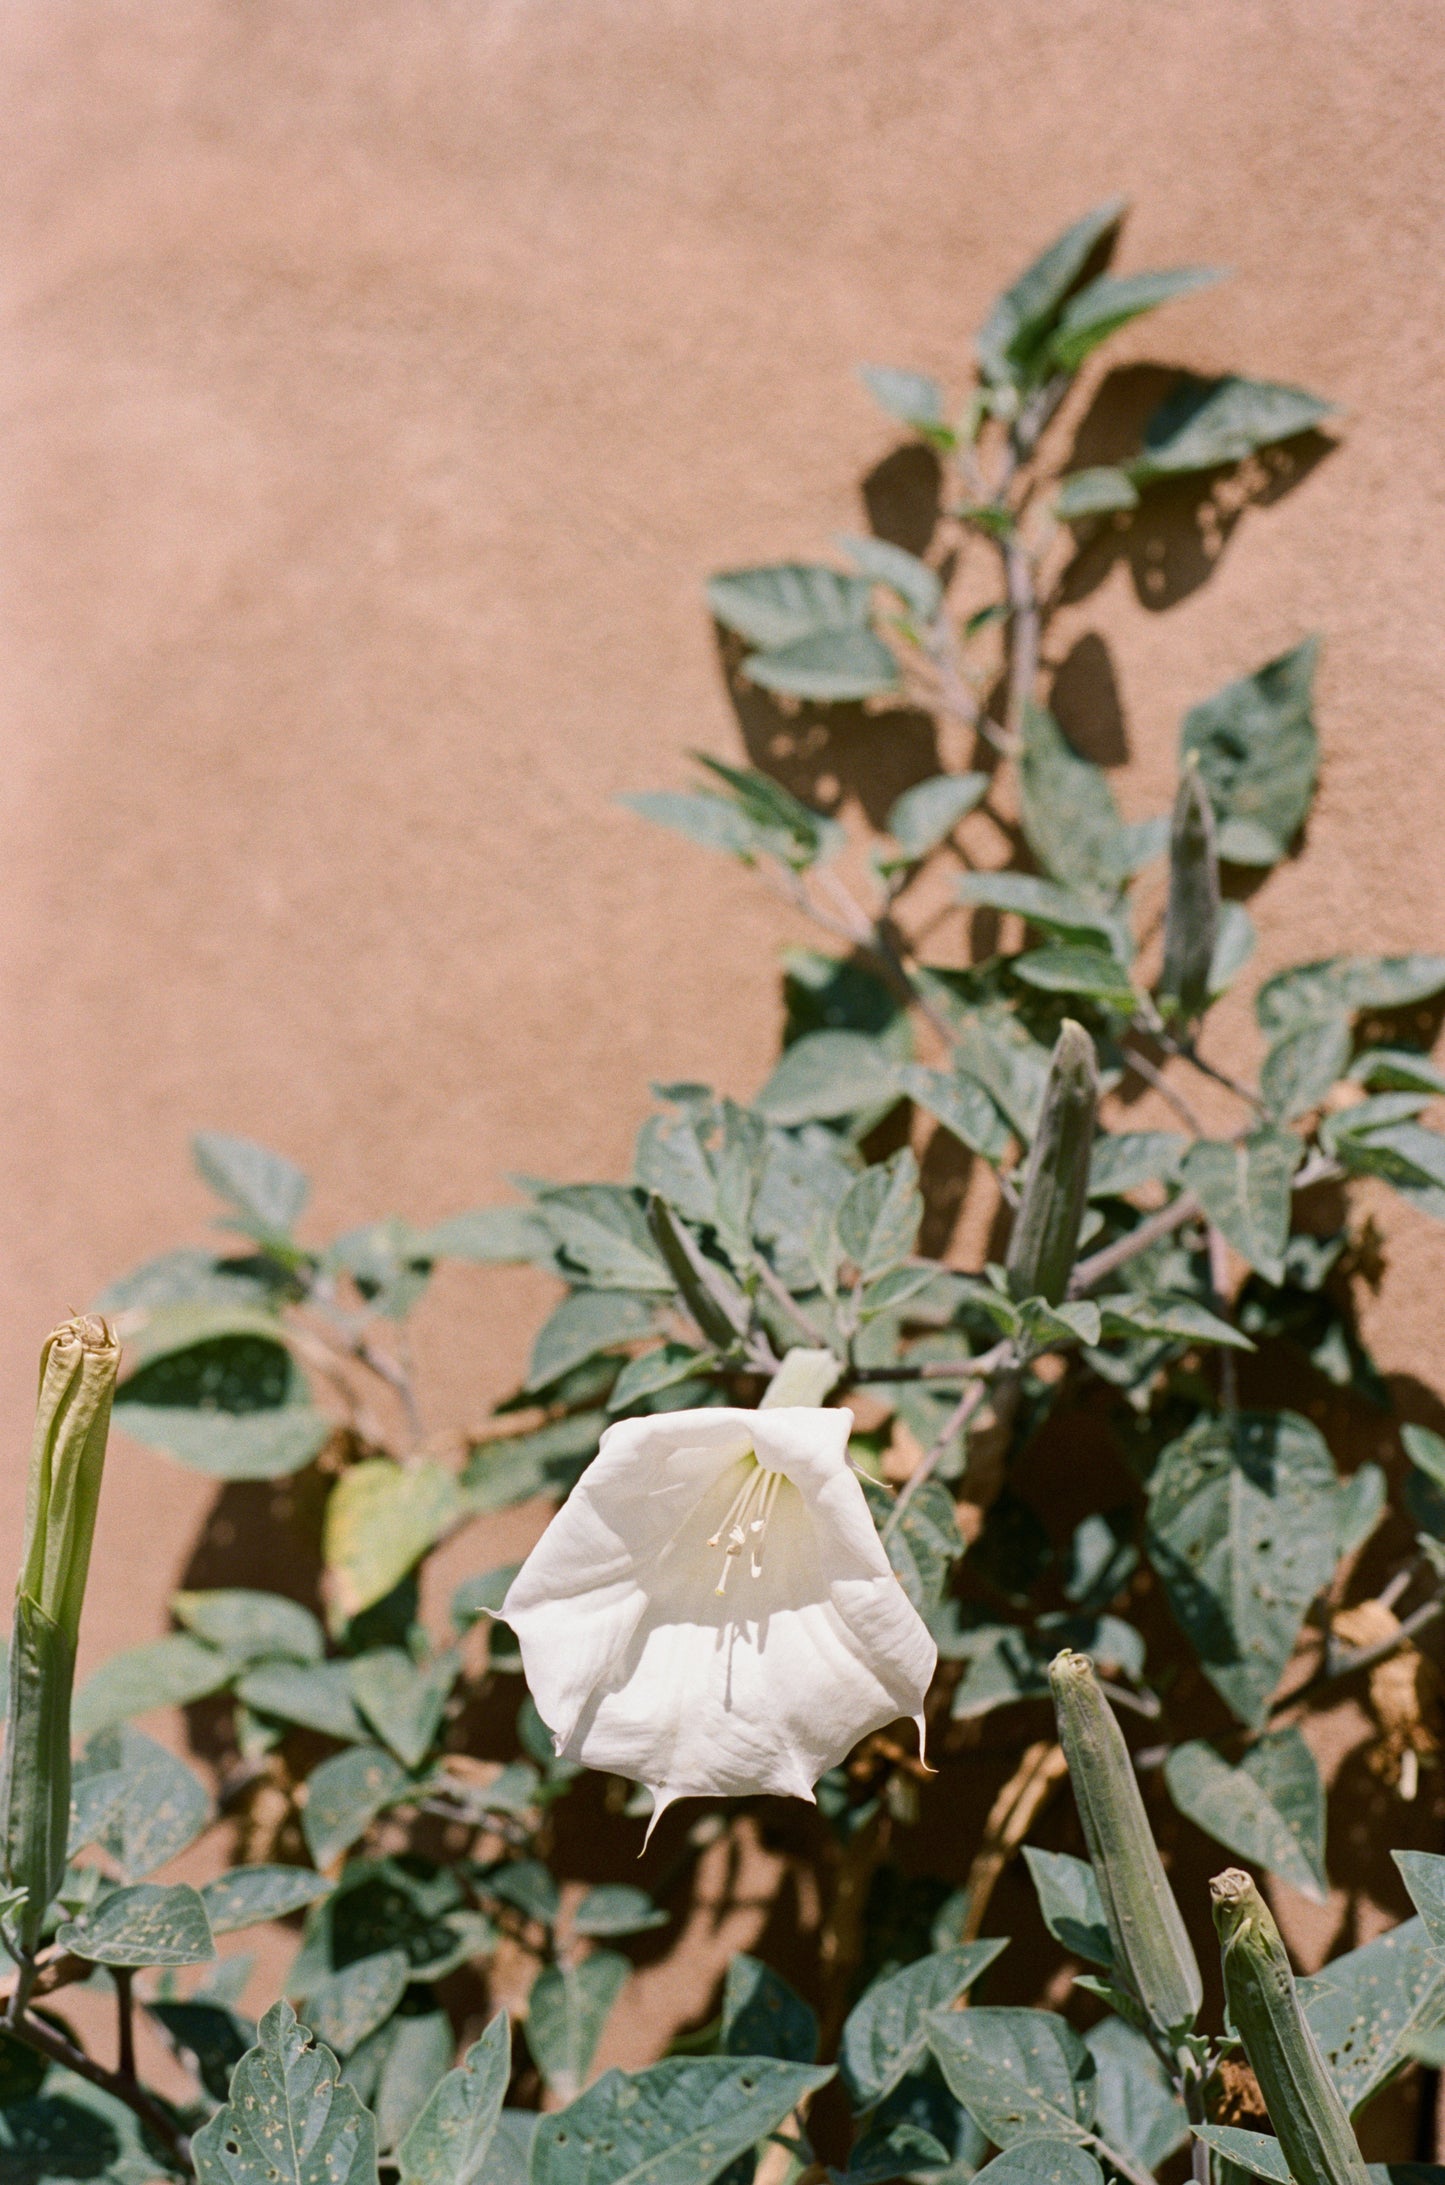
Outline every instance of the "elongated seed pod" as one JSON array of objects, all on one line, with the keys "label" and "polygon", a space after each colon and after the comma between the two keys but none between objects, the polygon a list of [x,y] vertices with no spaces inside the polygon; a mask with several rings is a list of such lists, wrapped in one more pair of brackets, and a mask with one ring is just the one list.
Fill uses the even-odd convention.
[{"label": "elongated seed pod", "polygon": [[1202,1983],[1198,1963],[1151,1832],[1134,1769],[1123,1735],[1087,1657],[1066,1649],[1053,1660],[1049,1673],[1059,1733],[1118,1968],[1127,1979],[1159,2035],[1176,2038],[1192,2025],[1202,2002]]},{"label": "elongated seed pod", "polygon": [[1011,1235],[1005,1269],[1011,1294],[1015,1299],[1040,1296],[1053,1305],[1064,1300],[1075,1259],[1086,1200],[1098,1091],[1095,1051],[1088,1031],[1072,1020],[1065,1019],[1054,1050],[1038,1123],[1026,1165],[1021,1197]]},{"label": "elongated seed pod", "polygon": [[1299,2003],[1294,1978],[1275,1921],[1250,1875],[1230,1868],[1211,1881],[1215,1924],[1220,1937],[1225,1990],[1231,2019],[1240,2036],[1292,2176],[1311,2185],[1367,2185],[1369,2174],[1338,2092]]},{"label": "elongated seed pod", "polygon": [[70,1712],[77,1642],[120,1352],[112,1331],[102,1319],[78,1318],[57,1329],[44,1345],[27,1491],[25,1543],[17,1586],[10,1658],[4,1767],[0,1785],[0,1855],[7,1883],[28,1893],[16,1923],[22,1948],[33,1949],[48,1906],[64,1874],[70,1807]]},{"label": "elongated seed pod", "polygon": [[1165,1015],[1191,1020],[1202,1014],[1209,997],[1209,984],[1219,927],[1220,893],[1213,807],[1194,754],[1190,754],[1182,773],[1171,822],[1169,891],[1163,964],[1156,995]]}]

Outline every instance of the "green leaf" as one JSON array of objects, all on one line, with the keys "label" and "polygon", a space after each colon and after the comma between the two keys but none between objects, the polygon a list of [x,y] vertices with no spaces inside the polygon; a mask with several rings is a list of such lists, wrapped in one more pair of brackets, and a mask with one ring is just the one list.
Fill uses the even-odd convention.
[{"label": "green leaf", "polygon": [[253,2023],[225,2004],[200,1994],[187,2002],[166,1998],[150,2001],[146,2007],[151,2018],[160,2026],[171,2046],[194,2073],[215,2102],[225,2102],[234,2069],[255,2042],[256,2029]]},{"label": "green leaf", "polygon": [[[397,2013],[373,2039],[383,2051],[372,2103],[377,2119],[379,2145],[386,2151],[396,2148],[452,2065],[455,2053],[455,2040],[449,2016],[443,2009]],[[348,2067],[349,2077],[359,2058],[354,2054]]]},{"label": "green leaf", "polygon": [[1251,1727],[1261,1724],[1310,1604],[1333,1576],[1338,1483],[1328,1448],[1311,1423],[1293,1413],[1244,1412],[1233,1419],[1204,1417],[1161,1452],[1149,1488],[1149,1552],[1177,1619],[1196,1649],[1205,1673],[1240,1720]]},{"label": "green leaf", "polygon": [[538,1975],[529,1997],[526,2033],[532,2056],[552,2092],[567,2101],[575,2097],[585,2085],[603,2028],[632,1970],[627,1959],[617,1952],[601,1950],[572,1965],[548,1965]]},{"label": "green leaf", "polygon": [[884,2098],[928,2054],[930,2014],[953,2004],[998,1956],[1007,1943],[1001,1938],[934,1953],[871,1985],[847,2017],[839,2041],[839,2071],[855,2109],[869,2109]]},{"label": "green leaf", "polygon": [[1049,1076],[1052,1049],[1033,1036],[1021,1021],[1016,1007],[991,1005],[969,1013],[959,1025],[953,1059],[956,1070],[978,1080],[1025,1144],[1034,1134]]},{"label": "green leaf", "polygon": [[1445,1955],[1445,1857],[1422,1852],[1396,1850],[1391,1855],[1411,1899],[1424,1924],[1431,1946]]},{"label": "green leaf", "polygon": [[552,1264],[552,1243],[546,1227],[529,1207],[501,1205],[461,1212],[414,1234],[414,1243],[419,1255],[429,1260],[452,1259],[482,1264]]},{"label": "green leaf", "polygon": [[301,2014],[304,2022],[327,2047],[343,2058],[390,2018],[410,1981],[411,1965],[405,1949],[390,1948],[362,1958],[317,1982],[306,1995]]},{"label": "green leaf", "polygon": [[141,1361],[118,1389],[114,1416],[124,1431],[201,1471],[226,1478],[274,1478],[298,1470],[318,1453],[332,1430],[330,1422],[310,1402],[306,1380],[266,1314],[210,1305],[182,1305],[151,1313],[133,1352]]},{"label": "green leaf", "polygon": [[1363,1132],[1338,1129],[1330,1134],[1336,1155],[1355,1173],[1377,1175],[1407,1195],[1417,1191],[1426,1197],[1445,1192],[1445,1136],[1409,1121]]},{"label": "green leaf", "polygon": [[1050,712],[1032,705],[1025,713],[1019,780],[1022,825],[1030,847],[1049,875],[1085,897],[1110,899],[1129,875],[1130,857],[1125,831],[1104,772],[1075,752]]},{"label": "green leaf", "polygon": [[194,1164],[205,1183],[237,1210],[243,1227],[262,1242],[287,1239],[305,1204],[309,1187],[305,1175],[288,1160],[249,1140],[214,1132],[200,1132],[191,1139]]},{"label": "green leaf", "polygon": [[79,1689],[72,1710],[72,1730],[81,1739],[129,1718],[166,1706],[183,1706],[222,1687],[233,1673],[233,1664],[213,1648],[186,1634],[173,1634],[112,1655]]},{"label": "green leaf", "polygon": [[314,1769],[308,1780],[302,1832],[316,1865],[323,1869],[354,1843],[383,1809],[399,1800],[409,1788],[408,1777],[391,1755],[377,1746],[361,1745],[332,1757]]},{"label": "green leaf", "polygon": [[755,1957],[739,1952],[729,1959],[724,1983],[720,2037],[723,2050],[732,2056],[765,2056],[796,2064],[810,2065],[816,2061],[820,2031],[815,2011],[784,1979]]},{"label": "green leaf", "polygon": [[1009,960],[1014,976],[1041,990],[1088,997],[1124,1014],[1131,1014],[1138,1001],[1126,968],[1104,950],[1064,945],[1037,949]]},{"label": "green leaf", "polygon": [[1176,1747],[1165,1760],[1165,1779],[1176,1808],[1225,1848],[1285,1879],[1316,1903],[1324,1903],[1328,1887],[1324,1864],[1325,1798],[1316,1763],[1298,1728],[1291,1728],[1266,1736],[1248,1750],[1240,1767],[1231,1767],[1209,1744],[1198,1740]]},{"label": "green leaf", "polygon": [[1067,523],[1076,523],[1109,514],[1130,512],[1139,505],[1139,492],[1127,470],[1111,466],[1095,466],[1066,476],[1061,482],[1055,495],[1054,510],[1058,520]]},{"label": "green leaf", "polygon": [[192,2148],[199,2185],[376,2185],[375,2123],[351,2090],[339,2082],[335,2057],[314,2043],[287,2003],[278,2001],[261,2019],[257,2045],[238,2064],[229,2101],[195,2137]]},{"label": "green leaf", "polygon": [[1181,1134],[1161,1131],[1146,1131],[1114,1134],[1096,1133],[1091,1154],[1088,1190],[1089,1199],[1121,1197],[1152,1181],[1173,1182],[1188,1142]]},{"label": "green leaf", "polygon": [[511,2035],[507,2013],[498,2012],[479,2041],[471,2046],[460,2065],[443,2078],[397,2150],[401,2185],[492,2185],[495,2164],[491,2157],[511,2069]]},{"label": "green leaf", "polygon": [[897,1066],[877,1040],[855,1032],[830,1030],[809,1034],[788,1047],[754,1101],[755,1109],[773,1123],[788,1127],[814,1120],[833,1119],[896,1103],[900,1095]]},{"label": "green leaf", "polygon": [[563,1300],[543,1325],[534,1343],[526,1384],[527,1392],[541,1391],[587,1360],[647,1334],[653,1329],[656,1307],[655,1300],[624,1292],[579,1289]]},{"label": "green leaf", "polygon": [[1046,360],[1048,341],[1066,302],[1098,250],[1117,229],[1125,211],[1125,200],[1113,199],[1093,210],[1059,236],[997,300],[976,341],[977,353],[984,378],[995,384],[1024,384],[1039,373]]},{"label": "green leaf", "polygon": [[855,1266],[865,1282],[897,1265],[913,1251],[923,1214],[923,1201],[918,1185],[918,1166],[909,1148],[904,1148],[887,1162],[871,1165],[857,1178],[838,1209],[835,1226],[841,1254]]},{"label": "green leaf", "polygon": [[1185,375],[1148,422],[1140,455],[1127,468],[1136,485],[1159,477],[1185,475],[1239,462],[1253,453],[1315,429],[1333,414],[1332,408],[1299,388],[1229,376],[1210,381]]},{"label": "green leaf", "polygon": [[612,2070],[563,2111],[542,2116],[536,2129],[531,2158],[531,2185],[709,2185],[734,2159],[778,2128],[803,2099],[833,2077],[832,2071],[756,2059],[673,2059],[630,2074]]},{"label": "green leaf", "polygon": [[1445,2022],[1445,1974],[1422,1920],[1411,1919],[1357,1950],[1332,1960],[1322,1972],[1299,1983],[1301,2002],[1346,2106],[1354,2115],[1398,2073],[1407,2061],[1402,2042],[1413,2032],[1427,2030]]},{"label": "green leaf", "polygon": [[1218,855],[1223,862],[1255,867],[1272,865],[1286,854],[1308,811],[1318,770],[1318,739],[1312,715],[1312,688],[1320,643],[1313,637],[1247,676],[1229,684],[1186,714],[1181,731],[1181,761],[1195,754],[1219,824]]},{"label": "green leaf", "polygon": [[595,1289],[670,1293],[673,1285],[647,1228],[644,1196],[632,1187],[594,1184],[551,1189],[539,1195],[538,1209],[573,1280]]},{"label": "green leaf", "polygon": [[0,2174],[12,2185],[134,2185],[155,2185],[155,2180],[173,2176],[133,2112],[121,2102],[61,2067],[51,2066],[41,2091],[30,2099],[0,2107]]},{"label": "green leaf", "polygon": [[1209,267],[1185,267],[1120,277],[1102,275],[1071,296],[1049,345],[1052,360],[1061,370],[1074,371],[1097,346],[1134,319],[1179,296],[1210,286],[1224,277],[1221,269]]},{"label": "green leaf", "polygon": [[972,2008],[963,2012],[934,2012],[928,2020],[928,2041],[949,2089],[987,2136],[1003,2150],[1019,2141],[1042,2138],[1077,2141],[1088,2136],[1094,2123],[1096,2065],[1079,2035],[1063,2019],[1047,2011],[1007,2008]]},{"label": "green leaf", "polygon": [[1060,2140],[1041,2138],[1022,2141],[1003,2151],[973,2174],[974,2185],[1102,2185],[1103,2173],[1098,2162],[1083,2146]]},{"label": "green leaf", "polygon": [[63,1922],[56,1938],[60,1947],[90,1961],[121,1967],[177,1966],[199,1963],[215,1957],[212,1933],[201,1896],[189,1885],[164,1886],[144,1883],[114,1890],[88,1916]]},{"label": "green leaf", "polygon": [[904,1064],[896,1072],[902,1091],[968,1148],[996,1165],[1007,1151],[1012,1133],[995,1103],[977,1080],[961,1073],[932,1069],[922,1065]]},{"label": "green leaf", "polygon": [[716,620],[752,644],[767,648],[781,648],[823,632],[866,629],[872,588],[866,579],[817,564],[778,564],[742,569],[714,576],[707,585],[707,601]]},{"label": "green leaf", "polygon": [[1219,921],[1214,954],[1209,972],[1209,989],[1211,997],[1217,997],[1226,991],[1239,971],[1252,955],[1256,944],[1254,923],[1244,905],[1227,898],[1219,905]]},{"label": "green leaf", "polygon": [[930,440],[946,436],[951,445],[953,436],[946,423],[942,391],[934,380],[924,375],[895,368],[865,365],[858,369],[861,382],[886,413]]},{"label": "green leaf", "polygon": [[1294,1134],[1266,1125],[1239,1141],[1198,1140],[1187,1149],[1181,1164],[1181,1180],[1198,1196],[1206,1217],[1235,1249],[1272,1284],[1282,1282],[1291,1215],[1292,1179],[1302,1156],[1301,1142]]},{"label": "green leaf", "polygon": [[747,655],[742,670],[751,682],[771,691],[819,702],[848,702],[895,692],[901,688],[901,676],[895,655],[871,630],[864,628],[824,629],[781,647]]},{"label": "green leaf", "polygon": [[174,1593],[170,1605],[172,1613],[197,1638],[239,1663],[280,1656],[300,1662],[320,1662],[324,1652],[324,1636],[318,1620],[301,1604],[280,1595],[244,1588]]},{"label": "green leaf", "polygon": [[1336,1510],[1336,1555],[1342,1559],[1355,1553],[1371,1537],[1384,1515],[1389,1501],[1388,1485],[1383,1469],[1366,1461],[1340,1486]]},{"label": "green leaf", "polygon": [[949,2163],[949,2149],[931,2132],[906,2118],[870,2119],[863,2123],[849,2153],[846,2171],[829,2170],[833,2185],[883,2185],[888,2181],[936,2169]]},{"label": "green leaf", "polygon": [[1096,2024],[1083,2036],[1097,2066],[1097,2126],[1102,2141],[1132,2156],[1143,2170],[1153,2173],[1190,2138],[1187,2112],[1147,2038],[1116,2016]]},{"label": "green leaf", "polygon": [[1373,1047],[1360,1054],[1347,1074],[1373,1092],[1399,1090],[1433,1094],[1445,1094],[1445,1073],[1438,1069],[1427,1055],[1414,1050],[1388,1047]]},{"label": "green leaf", "polygon": [[167,1750],[129,1726],[100,1732],[88,1742],[76,1779],[78,1792],[86,1778],[121,1771],[125,1783],[100,1841],[119,1866],[126,1882],[138,1881],[185,1850],[211,1818],[211,1798],[194,1773]]},{"label": "green leaf", "polygon": [[964,1549],[952,1498],[947,1488],[937,1479],[926,1480],[901,1507],[889,1489],[861,1474],[860,1481],[892,1566],[912,1604],[926,1619],[940,1600],[950,1572]]},{"label": "green leaf", "polygon": [[1445,987],[1445,956],[1418,953],[1394,958],[1339,957],[1318,960],[1280,972],[1262,985],[1254,1001],[1258,1023],[1272,1039],[1304,1026],[1363,1011],[1395,1011],[1431,997]]},{"label": "green leaf", "polygon": [[576,1935],[597,1938],[614,1938],[646,1931],[668,1924],[669,1914],[656,1906],[645,1891],[626,1884],[605,1884],[591,1887],[579,1902],[572,1916],[572,1928]]},{"label": "green leaf", "polygon": [[1286,1123],[1316,1107],[1345,1071],[1349,1059],[1352,1035],[1349,1016],[1345,1015],[1330,1020],[1305,1025],[1285,1035],[1270,1047],[1261,1069],[1261,1092],[1272,1114]]},{"label": "green leaf", "polygon": [[1066,1949],[1107,1970],[1113,1963],[1113,1951],[1102,1902],[1091,1864],[1070,1855],[1054,1853],[1026,1844],[1022,1852],[1038,1897],[1040,1913],[1050,1934]]},{"label": "green leaf", "polygon": [[1224,2158],[1224,2165],[1242,2168],[1250,2174],[1274,2180],[1276,2185],[1295,2185],[1287,2161],[1278,2141],[1271,2136],[1236,2127],[1198,2126],[1194,2135]]},{"label": "green leaf", "polygon": [[289,1476],[311,1464],[334,1430],[325,1415],[307,1403],[284,1404],[236,1417],[221,1409],[211,1411],[122,1400],[114,1403],[114,1423],[123,1431],[148,1446],[161,1449],[192,1470],[223,1480],[266,1480]]},{"label": "green leaf", "polygon": [[408,1770],[418,1768],[432,1746],[442,1722],[445,1706],[460,1669],[459,1656],[448,1650],[421,1666],[399,1647],[373,1649],[354,1658],[349,1665],[352,1698],[365,1720]]},{"label": "green leaf", "polygon": [[989,788],[990,776],[979,771],[931,776],[903,793],[893,804],[885,822],[887,831],[912,860],[923,859],[946,840],[961,821],[981,803]]},{"label": "green leaf", "polygon": [[1249,1351],[1255,1347],[1250,1338],[1189,1296],[1164,1293],[1107,1296],[1097,1300],[1104,1338],[1154,1336]]},{"label": "green leaf", "polygon": [[1118,917],[1095,906],[1059,883],[1011,870],[967,874],[958,884],[957,894],[962,903],[1016,913],[1035,926],[1078,944],[1102,944],[1106,953],[1119,953],[1127,936]]},{"label": "green leaf", "polygon": [[235,1868],[203,1885],[200,1893],[213,1934],[225,1934],[256,1924],[283,1918],[329,1895],[331,1884],[322,1876],[300,1867],[272,1864],[256,1864]]},{"label": "green leaf", "polygon": [[347,1468],[335,1485],[326,1506],[322,1547],[338,1616],[349,1620],[385,1597],[462,1514],[462,1500],[456,1479],[438,1463],[426,1460],[405,1467],[387,1458],[368,1458]]},{"label": "green leaf", "polygon": [[624,1365],[608,1399],[608,1411],[612,1414],[624,1413],[645,1397],[712,1370],[715,1362],[713,1354],[681,1343],[665,1342],[659,1347],[629,1361]]},{"label": "green leaf", "polygon": [[355,1740],[365,1737],[365,1727],[351,1699],[348,1664],[339,1660],[304,1664],[284,1659],[260,1662],[237,1678],[236,1697],[255,1713],[302,1726],[341,1740]]},{"label": "green leaf", "polygon": [[929,622],[937,613],[942,599],[942,585],[938,574],[919,557],[882,538],[845,534],[839,536],[836,543],[851,557],[862,574],[873,583],[889,589],[923,622]]}]

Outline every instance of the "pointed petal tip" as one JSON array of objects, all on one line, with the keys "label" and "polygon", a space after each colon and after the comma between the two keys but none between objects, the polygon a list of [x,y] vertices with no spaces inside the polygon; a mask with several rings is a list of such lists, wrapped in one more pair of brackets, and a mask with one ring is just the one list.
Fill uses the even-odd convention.
[{"label": "pointed petal tip", "polygon": [[935,1775],[939,1772],[928,1763],[926,1755],[926,1716],[920,1712],[911,1718],[918,1730],[920,1763],[930,1775]]}]

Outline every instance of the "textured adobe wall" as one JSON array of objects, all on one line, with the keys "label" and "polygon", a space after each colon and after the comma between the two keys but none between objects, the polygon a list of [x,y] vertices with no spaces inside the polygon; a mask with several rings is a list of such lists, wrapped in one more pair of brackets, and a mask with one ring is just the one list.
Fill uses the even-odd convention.
[{"label": "textured adobe wall", "polygon": [[[0,21],[4,148],[3,919],[0,1385],[9,1460],[0,1474],[0,1571],[17,1534],[32,1361],[44,1327],[135,1260],[199,1230],[208,1202],[187,1171],[185,1135],[207,1123],[277,1143],[317,1174],[316,1222],[331,1229],[396,1208],[424,1219],[497,1195],[504,1172],[618,1173],[653,1078],[700,1075],[746,1095],[765,1071],[777,1028],[772,957],[789,921],[739,873],[646,831],[612,801],[623,788],[680,781],[685,747],[739,748],[698,587],[712,566],[814,550],[858,519],[857,482],[894,440],[850,376],[864,356],[954,373],[994,289],[1065,220],[1118,189],[1136,200],[1123,262],[1228,261],[1234,281],[1123,338],[1120,356],[1304,380],[1350,413],[1341,447],[1274,505],[1247,511],[1206,578],[1180,564],[1158,594],[1122,560],[1057,634],[1106,631],[1127,734],[1120,791],[1132,816],[1162,804],[1182,706],[1320,627],[1325,779],[1305,856],[1267,883],[1263,965],[1346,946],[1440,946],[1445,936],[1440,364],[1444,56],[1434,8],[1408,0],[1380,13],[1337,0],[1203,0],[1172,9],[1076,0],[615,0],[228,4],[228,0],[13,0]],[[107,1484],[85,1659],[153,1631],[213,1498],[203,1481],[121,1444]],[[477,1416],[514,1373],[544,1299],[541,1283],[500,1273],[449,1276],[424,1316],[423,1356],[434,1417]],[[1387,1370],[1441,1377],[1445,1234],[1380,1199],[1389,1260],[1369,1328]]]}]

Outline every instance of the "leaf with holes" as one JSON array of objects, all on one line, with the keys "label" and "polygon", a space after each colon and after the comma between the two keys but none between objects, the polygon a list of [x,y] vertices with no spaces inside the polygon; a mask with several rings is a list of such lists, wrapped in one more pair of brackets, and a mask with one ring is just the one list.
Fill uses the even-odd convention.
[{"label": "leaf with holes", "polygon": [[261,2019],[257,2044],[237,2065],[229,2102],[197,2133],[192,2146],[198,2185],[376,2185],[375,2124],[354,2093],[340,2082],[335,2057],[314,2042],[286,2002],[278,2002]]},{"label": "leaf with holes", "polygon": [[929,2015],[953,2004],[998,1956],[1007,1943],[1001,1938],[936,1952],[871,1985],[851,2011],[839,2039],[839,2071],[856,2110],[872,2108],[924,2059],[928,2052]]},{"label": "leaf with holes", "polygon": [[203,1901],[193,1886],[143,1883],[115,1890],[89,1915],[63,1923],[56,1938],[60,1947],[90,1961],[114,1966],[139,1967],[187,1965],[207,1961],[216,1955]]},{"label": "leaf with holes", "polygon": [[565,2101],[574,2098],[585,2085],[602,2031],[631,1972],[629,1961],[617,1952],[600,1950],[574,1964],[547,1966],[539,1973],[529,1996],[526,2035],[533,2058],[552,2092]]},{"label": "leaf with holes", "polygon": [[1322,1972],[1299,1982],[1301,2002],[1347,2108],[1354,2115],[1404,2068],[1409,2059],[1403,2044],[1413,2033],[1429,2031],[1445,2022],[1445,1970],[1421,1919],[1411,1919],[1366,1945],[1330,1962]]},{"label": "leaf with holes", "polygon": [[1165,1760],[1165,1779],[1175,1806],[1223,1847],[1290,1882],[1316,1903],[1324,1903],[1328,1885],[1324,1865],[1325,1797],[1316,1762],[1298,1728],[1268,1734],[1249,1749],[1239,1767],[1232,1767],[1209,1744],[1197,1740],[1175,1747]]},{"label": "leaf with holes", "polygon": [[963,2012],[934,2012],[928,2022],[928,2043],[950,2090],[983,2131],[1002,2150],[1017,2142],[1041,2138],[1078,2141],[1088,2136],[1095,2120],[1096,2062],[1079,2035],[1062,2019],[1047,2011],[1006,2008],[970,2009]]},{"label": "leaf with holes", "polygon": [[1176,1617],[1194,1646],[1206,1675],[1242,1722],[1258,1727],[1289,1658],[1309,1606],[1334,1574],[1338,1484],[1330,1452],[1315,1427],[1294,1413],[1243,1412],[1234,1421],[1206,1416],[1161,1452],[1149,1486],[1148,1549]]},{"label": "leaf with holes", "polygon": [[562,2112],[544,2115],[537,2125],[531,2156],[531,2185],[708,2185],[737,2157],[776,2130],[804,2098],[833,2077],[831,2068],[805,2068],[766,2059],[672,2059],[630,2074],[612,2070]]}]

